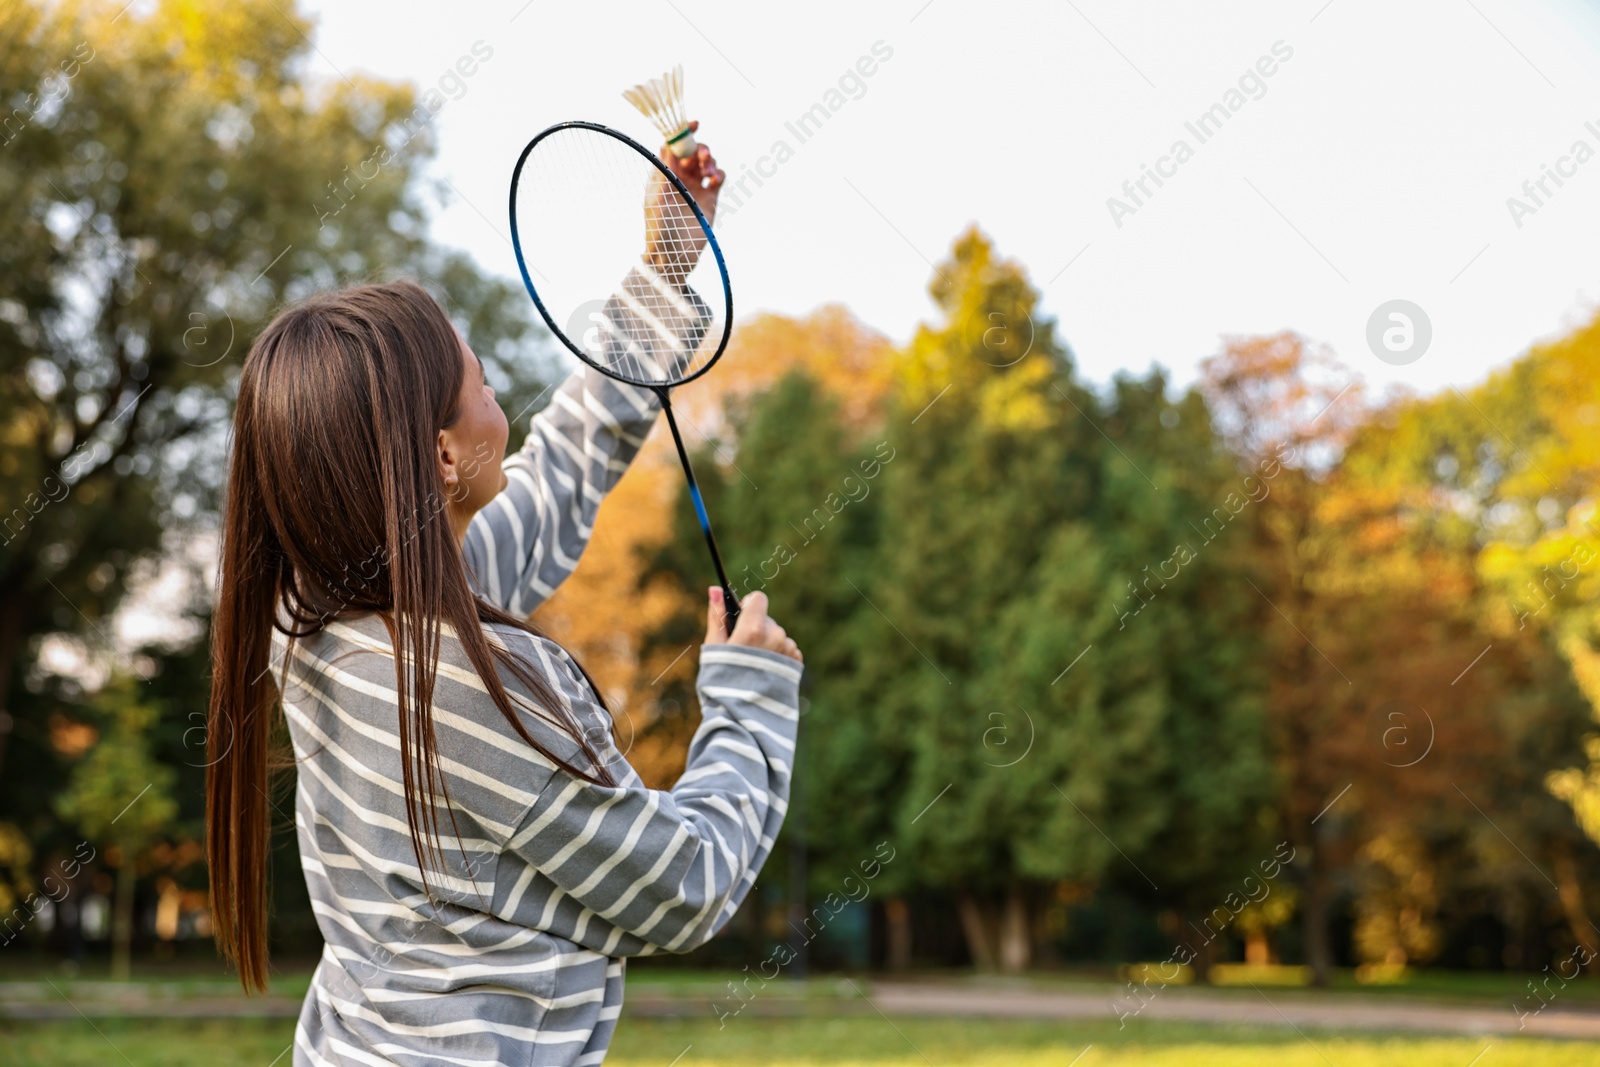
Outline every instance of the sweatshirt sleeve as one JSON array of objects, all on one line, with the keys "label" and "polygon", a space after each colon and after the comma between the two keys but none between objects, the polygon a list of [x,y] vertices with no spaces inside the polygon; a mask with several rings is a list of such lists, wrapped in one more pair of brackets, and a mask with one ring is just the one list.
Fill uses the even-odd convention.
[{"label": "sweatshirt sleeve", "polygon": [[[653,390],[620,382],[586,365],[567,376],[546,407],[533,417],[524,444],[502,462],[508,485],[470,523],[462,550],[474,590],[503,609],[521,616],[533,612],[574,569],[590,537],[599,505],[640,449],[661,407]],[[674,286],[641,261],[595,316],[590,336],[602,347],[599,361],[645,379],[680,368],[691,359],[712,319],[711,309],[694,290]]]},{"label": "sweatshirt sleeve", "polygon": [[703,718],[691,742],[685,771],[671,791],[647,790],[612,747],[601,751],[626,778],[611,788],[556,771],[520,821],[501,854],[496,871],[493,914],[516,925],[543,930],[613,957],[688,951],[708,941],[735,913],[770,853],[787,809],[798,720],[800,664],[777,653],[735,645],[704,645],[697,685]]}]

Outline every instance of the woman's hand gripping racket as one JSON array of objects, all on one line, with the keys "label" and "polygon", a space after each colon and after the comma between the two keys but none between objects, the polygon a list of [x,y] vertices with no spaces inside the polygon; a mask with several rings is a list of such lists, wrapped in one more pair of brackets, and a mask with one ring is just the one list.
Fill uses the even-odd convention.
[{"label": "woman's hand gripping racket", "polygon": [[[722,588],[730,632],[740,608],[726,575],[705,507],[670,401],[669,389],[703,375],[723,353],[732,327],[731,285],[711,224],[723,176],[706,146],[696,145],[682,158],[667,149],[658,157],[622,133],[591,122],[566,122],[546,129],[527,143],[514,169],[510,194],[512,240],[523,281],[548,327],[578,358],[616,380],[652,389],[661,401],[688,484],[690,496]],[[715,345],[700,342],[717,311],[723,325]]]}]

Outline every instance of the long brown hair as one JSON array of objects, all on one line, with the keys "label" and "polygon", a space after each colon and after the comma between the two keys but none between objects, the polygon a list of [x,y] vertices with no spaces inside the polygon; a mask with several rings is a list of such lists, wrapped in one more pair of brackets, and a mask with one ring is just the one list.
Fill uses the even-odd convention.
[{"label": "long brown hair", "polygon": [[449,624],[499,710],[523,739],[557,765],[590,781],[616,784],[582,730],[564,720],[590,766],[577,768],[528,734],[496,669],[503,666],[532,693],[537,705],[559,716],[563,706],[549,682],[483,633],[482,623],[498,623],[538,635],[537,628],[473,595],[450,523],[436,452],[437,433],[454,423],[464,373],[459,337],[440,305],[417,284],[399,282],[354,288],[314,298],[280,314],[257,339],[245,360],[239,385],[212,629],[212,685],[208,717],[207,836],[211,908],[219,950],[236,964],[246,991],[267,989],[267,879],[272,773],[294,763],[275,738],[281,690],[288,677],[274,680],[269,662],[274,625],[287,636],[290,648],[338,618],[382,612],[395,648],[398,738],[413,849],[428,897],[427,856],[441,864],[436,805],[442,797],[459,844],[459,834],[438,760],[431,711],[442,623]]}]

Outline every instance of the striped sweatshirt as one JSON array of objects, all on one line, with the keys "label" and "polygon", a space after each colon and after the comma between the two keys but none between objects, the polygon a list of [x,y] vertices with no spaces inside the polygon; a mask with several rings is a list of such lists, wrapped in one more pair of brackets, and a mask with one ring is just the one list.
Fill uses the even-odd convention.
[{"label": "striped sweatshirt", "polygon": [[[282,702],[298,764],[295,820],[306,885],[325,944],[295,1030],[295,1065],[455,1064],[465,1066],[598,1064],[605,1056],[622,1003],[625,957],[689,951],[712,937],[734,914],[769,854],[786,811],[798,716],[799,663],[774,652],[727,644],[702,647],[697,685],[702,714],[682,776],[670,791],[649,790],[612,743],[612,724],[576,665],[556,643],[505,626],[484,626],[489,638],[536,667],[560,695],[561,709],[541,708],[508,671],[501,674],[528,731],[576,767],[587,765],[578,743],[551,720],[568,715],[619,779],[615,787],[593,784],[562,771],[519,737],[492,701],[449,626],[445,626],[432,710],[439,754],[460,841],[440,811],[443,871],[430,864],[427,899],[409,835],[399,755],[394,649],[380,615],[343,616],[292,647],[275,632],[275,659],[288,670]],[[463,549],[471,583],[478,595],[514,613],[531,612],[576,567],[601,501],[642,445],[660,407],[654,394],[586,369],[571,374],[532,422],[524,445],[504,461],[509,486],[472,520]],[[641,267],[631,272],[599,317],[603,342],[647,363],[689,358],[711,318],[703,302]]]}]

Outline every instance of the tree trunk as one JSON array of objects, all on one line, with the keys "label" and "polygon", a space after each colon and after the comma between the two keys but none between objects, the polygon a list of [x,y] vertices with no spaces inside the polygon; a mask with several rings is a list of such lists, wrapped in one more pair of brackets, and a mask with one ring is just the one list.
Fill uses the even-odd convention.
[{"label": "tree trunk", "polygon": [[136,873],[132,849],[123,848],[116,881],[112,936],[112,979],[125,982],[131,978],[131,948],[133,933]]},{"label": "tree trunk", "polygon": [[886,901],[884,907],[887,929],[887,967],[893,971],[904,971],[910,967],[912,954],[912,930],[909,907],[903,898],[895,897]]},{"label": "tree trunk", "polygon": [[992,906],[979,900],[966,890],[957,894],[958,912],[964,936],[975,966],[981,971],[995,971],[998,963],[997,940]]},{"label": "tree trunk", "polygon": [[1582,948],[1588,961],[1583,969],[1594,975],[1600,967],[1600,939],[1596,935],[1596,928],[1589,918],[1584,902],[1582,885],[1575,861],[1568,846],[1563,842],[1557,846],[1554,864],[1560,902],[1571,932],[1578,946]]},{"label": "tree trunk", "polygon": [[1209,913],[1201,913],[1199,924],[1192,920],[1187,904],[1182,911],[1185,927],[1196,935],[1192,942],[1188,942],[1194,953],[1188,965],[1194,972],[1195,981],[1201,984],[1208,982],[1215,957],[1216,938],[1222,935],[1219,933],[1208,937],[1206,932],[1209,928],[1206,924]]},{"label": "tree trunk", "polygon": [[7,743],[16,723],[9,711],[8,699],[14,664],[20,650],[25,618],[25,601],[21,594],[23,582],[14,574],[0,589],[0,768],[4,767]]},{"label": "tree trunk", "polygon": [[1028,903],[1024,888],[1019,885],[1012,885],[1007,891],[1000,920],[998,950],[1000,969],[1008,973],[1019,973],[1027,970],[1032,960],[1033,942]]},{"label": "tree trunk", "polygon": [[1329,935],[1330,907],[1330,896],[1326,873],[1322,868],[1319,849],[1312,848],[1306,884],[1303,917],[1303,930],[1307,965],[1311,972],[1311,984],[1317,988],[1326,988],[1329,984],[1332,964]]}]

